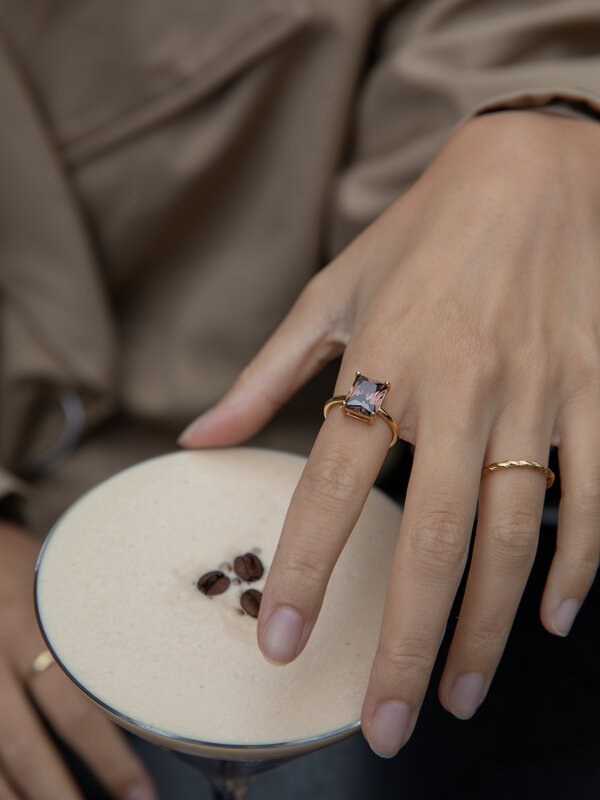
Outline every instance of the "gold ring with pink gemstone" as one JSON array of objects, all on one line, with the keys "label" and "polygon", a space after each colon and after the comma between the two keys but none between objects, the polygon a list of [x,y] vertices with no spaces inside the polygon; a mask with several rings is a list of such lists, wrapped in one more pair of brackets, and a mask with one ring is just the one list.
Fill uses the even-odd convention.
[{"label": "gold ring with pink gemstone", "polygon": [[391,386],[389,382],[379,383],[368,379],[357,370],[352,386],[346,395],[339,395],[331,398],[324,404],[324,418],[332,407],[339,405],[344,414],[372,425],[377,416],[381,417],[389,427],[392,433],[390,448],[398,441],[399,435],[398,425],[391,415],[382,407],[382,403]]}]

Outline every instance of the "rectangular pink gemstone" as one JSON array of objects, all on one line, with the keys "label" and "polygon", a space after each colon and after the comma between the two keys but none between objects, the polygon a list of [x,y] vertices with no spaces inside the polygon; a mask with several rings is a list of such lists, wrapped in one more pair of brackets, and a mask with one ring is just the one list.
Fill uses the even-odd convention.
[{"label": "rectangular pink gemstone", "polygon": [[368,420],[372,419],[380,407],[387,392],[388,388],[385,383],[377,383],[371,381],[363,375],[357,375],[345,400],[345,406],[347,411],[354,415],[362,417]]}]

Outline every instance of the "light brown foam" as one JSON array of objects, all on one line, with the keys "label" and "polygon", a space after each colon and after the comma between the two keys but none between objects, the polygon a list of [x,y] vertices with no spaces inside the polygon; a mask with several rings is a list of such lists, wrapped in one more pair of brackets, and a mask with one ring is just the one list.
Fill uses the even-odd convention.
[{"label": "light brown foam", "polygon": [[[248,551],[257,552],[266,568],[270,565],[290,500],[306,461],[298,456],[246,447],[183,452],[147,461],[108,480],[80,500],[59,522],[47,543],[39,566],[37,591],[40,619],[54,651],[76,680],[107,705],[146,726],[174,735],[207,741],[243,744],[292,741],[334,730],[358,720],[372,660],[376,648],[390,566],[401,515],[399,507],[379,491],[374,489],[332,575],[321,614],[305,651],[293,664],[281,668],[265,662],[256,643],[256,620],[239,613],[239,597],[248,584],[233,585],[223,594],[209,599],[196,589],[198,576]],[[262,590],[267,575],[250,587]]]}]

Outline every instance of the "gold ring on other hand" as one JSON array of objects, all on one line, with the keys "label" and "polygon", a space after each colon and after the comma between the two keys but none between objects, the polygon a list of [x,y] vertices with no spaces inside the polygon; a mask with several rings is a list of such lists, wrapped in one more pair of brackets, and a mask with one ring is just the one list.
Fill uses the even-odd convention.
[{"label": "gold ring on other hand", "polygon": [[38,654],[32,663],[30,668],[24,679],[25,684],[29,684],[34,677],[42,673],[55,662],[55,660],[51,652],[47,648]]}]

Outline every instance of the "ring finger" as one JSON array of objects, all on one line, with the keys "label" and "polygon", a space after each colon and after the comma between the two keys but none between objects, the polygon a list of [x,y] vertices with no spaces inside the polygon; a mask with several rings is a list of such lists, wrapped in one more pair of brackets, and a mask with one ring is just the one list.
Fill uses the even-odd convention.
[{"label": "ring finger", "polygon": [[[546,486],[546,477],[540,472],[517,468],[490,473],[482,479],[479,502],[479,514],[471,564],[459,618],[439,688],[439,697],[444,706],[456,716],[465,719],[473,715],[485,696],[503,652],[535,557]],[[537,427],[523,425],[525,414],[516,419],[506,419],[500,429],[491,437],[485,459],[486,464],[513,458],[547,463],[551,434],[551,424],[537,422]]]}]

